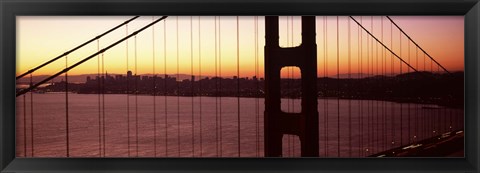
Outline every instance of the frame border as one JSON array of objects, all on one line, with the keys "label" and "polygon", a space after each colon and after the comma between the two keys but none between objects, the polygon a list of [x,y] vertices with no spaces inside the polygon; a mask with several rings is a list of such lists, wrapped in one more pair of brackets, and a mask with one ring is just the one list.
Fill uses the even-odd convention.
[{"label": "frame border", "polygon": [[[478,0],[335,0],[231,0],[227,2],[220,0],[206,0],[202,1],[190,0],[99,0],[0,0],[0,102],[0,172],[110,172],[114,171],[129,172],[289,172],[433,172],[479,172],[480,162],[479,141],[480,137],[479,128],[480,123],[479,119],[480,77],[478,68],[480,67],[480,4]],[[16,15],[465,15],[465,158],[317,158],[181,158],[118,158],[112,159],[104,158],[15,158],[15,87]]]}]

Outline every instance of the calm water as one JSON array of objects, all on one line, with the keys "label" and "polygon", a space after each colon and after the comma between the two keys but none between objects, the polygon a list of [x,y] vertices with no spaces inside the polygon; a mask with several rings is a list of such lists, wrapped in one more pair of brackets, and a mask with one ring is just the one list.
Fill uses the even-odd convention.
[{"label": "calm water", "polygon": [[[238,143],[237,98],[228,98],[159,96],[155,97],[155,107],[153,96],[128,96],[129,108],[127,104],[127,95],[105,95],[104,109],[102,103],[99,110],[99,95],[69,94],[69,122],[70,157],[98,157],[104,152],[106,157],[125,157],[132,156],[147,157],[238,157]],[[380,101],[362,100],[340,100],[338,105],[336,99],[318,99],[320,134],[320,156],[325,157],[338,157],[337,153],[340,149],[340,157],[351,157],[365,156],[407,143],[412,140],[419,140],[448,131],[463,128],[463,110],[455,109],[428,109],[424,107],[439,108],[434,105],[406,104]],[[30,93],[17,98],[17,146],[16,155],[24,158],[26,146],[26,157],[32,157],[32,136],[34,157],[66,157],[66,109],[64,93],[48,93],[46,94],[33,94],[33,137],[31,131],[31,111]],[[263,157],[263,122],[264,100],[260,98],[240,98],[240,157]],[[285,136],[283,142],[285,156],[300,156],[300,151],[298,138]],[[283,111],[300,112],[300,100],[284,99],[282,105]],[[105,111],[104,121],[99,121],[99,115],[103,115]],[[24,128],[26,128],[26,142],[24,138]],[[105,129],[103,136],[103,122]],[[102,147],[105,140],[105,148]]]}]

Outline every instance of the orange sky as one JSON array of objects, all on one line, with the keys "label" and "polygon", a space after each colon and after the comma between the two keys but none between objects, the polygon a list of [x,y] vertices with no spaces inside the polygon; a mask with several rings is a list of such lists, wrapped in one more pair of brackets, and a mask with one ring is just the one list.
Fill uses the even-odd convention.
[{"label": "orange sky", "polygon": [[[191,74],[193,62],[193,74],[215,76],[215,71],[229,77],[236,75],[237,59],[237,41],[236,16],[222,16],[215,32],[215,21],[213,16],[202,16],[199,24],[199,17],[182,16],[182,17],[171,16],[166,19],[166,52],[164,46],[164,28],[165,22],[159,22],[152,28],[147,29],[134,38],[128,39],[128,51],[126,41],[107,51],[104,55],[104,69],[110,73],[124,73],[127,69],[127,51],[128,53],[128,69],[135,73],[135,64],[137,64],[137,74],[160,73],[177,74],[177,61],[179,65],[178,73]],[[17,19],[17,75],[25,72],[32,68],[41,64],[131,18],[131,16],[20,16]],[[391,18],[424,49],[441,64],[450,71],[463,71],[464,55],[464,16],[392,16]],[[338,71],[342,74],[348,73],[348,33],[350,32],[351,45],[350,50],[351,73],[370,73],[383,70],[382,66],[376,64],[388,63],[387,72],[392,73],[391,64],[392,58],[388,52],[387,58],[382,58],[382,48],[374,41],[372,54],[371,39],[362,31],[362,56],[359,55],[359,43],[358,26],[351,19],[349,24],[348,16],[339,16],[339,54],[340,62]],[[264,17],[258,17],[258,37],[255,38],[255,24],[254,17],[239,17],[240,51],[240,76],[246,76],[250,77],[255,75],[255,39],[258,39],[259,76],[263,76]],[[409,54],[407,37],[402,36],[402,48],[400,53],[400,38],[399,31],[395,28],[390,33],[390,22],[383,16],[383,40],[386,45],[419,70],[423,70],[423,54],[419,51],[417,64],[416,49],[411,43]],[[327,75],[332,76],[337,74],[337,16],[328,16],[327,21]],[[72,64],[96,52],[97,46],[101,49],[127,35],[125,26],[101,39],[98,45],[96,41],[68,56],[68,64]],[[293,21],[287,22],[286,17],[280,17],[280,46],[285,47],[298,45],[300,41],[300,17],[293,17]],[[317,17],[318,76],[324,76],[325,55],[324,42],[324,17]],[[380,39],[382,38],[382,17],[378,16],[354,16],[369,30],[373,28],[373,34]],[[100,59],[94,58],[70,71],[69,74],[88,74],[97,73]],[[143,16],[128,25],[128,32],[131,33],[159,17]],[[33,74],[35,75],[56,73],[65,67],[65,58]],[[396,58],[393,73],[398,73],[400,69]],[[215,33],[217,33],[217,52],[215,57]],[[359,71],[359,56],[361,57],[362,71]],[[390,35],[393,35],[393,46],[390,45]],[[430,68],[430,60],[426,60],[426,67]],[[177,41],[177,18],[178,22],[178,44]],[[402,70],[406,72],[408,67],[404,66]],[[374,67],[370,66],[373,59]],[[201,41],[199,45],[199,36]]]}]

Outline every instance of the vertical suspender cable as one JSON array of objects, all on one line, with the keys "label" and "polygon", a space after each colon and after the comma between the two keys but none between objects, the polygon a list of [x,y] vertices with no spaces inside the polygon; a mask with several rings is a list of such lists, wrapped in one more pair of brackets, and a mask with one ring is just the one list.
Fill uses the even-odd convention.
[{"label": "vertical suspender cable", "polygon": [[[367,106],[367,113],[366,118],[367,116],[367,123],[366,121],[367,127],[367,143],[365,147],[365,153],[368,154],[368,150],[370,146],[370,115],[371,117],[370,108],[370,98],[366,98]],[[367,62],[367,73],[365,76],[366,81],[371,80],[369,79],[370,71],[370,41],[368,35],[365,38],[365,39],[367,43],[367,58],[366,56]],[[372,88],[368,87],[368,84],[366,84],[365,91],[368,95],[365,95],[368,97],[370,93],[369,93],[371,89]],[[365,23],[367,23],[366,21]]]},{"label": "vertical suspender cable", "polygon": [[[369,140],[370,145],[369,152],[373,151],[374,147],[374,140],[375,136],[374,129],[375,128],[374,123],[374,114],[373,103],[374,105],[372,98],[375,96],[370,96],[369,102],[370,108],[369,120],[370,126],[369,124],[370,128],[371,131],[369,132],[370,136],[370,142]],[[374,48],[373,42],[374,38],[372,37],[368,37],[370,40],[370,57],[369,55],[370,63],[370,67],[369,69],[370,73],[369,77],[372,77],[374,76],[374,51],[373,46]],[[373,16],[370,16],[371,27],[370,31],[373,35]],[[370,94],[373,94],[373,88],[370,88]],[[372,78],[371,78],[372,84],[374,79]]]},{"label": "vertical suspender cable", "polygon": [[[395,121],[394,108],[394,104],[395,103],[391,102],[391,129],[392,143],[391,141],[392,147],[395,145]],[[390,46],[393,50],[393,30],[392,23],[390,23]],[[393,54],[391,54],[391,72],[393,77],[395,77],[394,72],[394,63]],[[393,80],[392,81],[392,90],[393,90],[394,83],[395,84]]]},{"label": "vertical suspender cable", "polygon": [[451,133],[453,129],[452,128],[452,111],[450,108],[448,112],[449,112],[449,129]]},{"label": "vertical suspender cable", "polygon": [[[442,124],[442,108],[441,108],[439,109],[438,110],[438,119],[439,133],[443,133],[446,131],[441,132],[442,128],[443,130],[445,126],[443,125]],[[439,80],[441,77],[440,66],[437,63],[437,72],[438,74],[437,73]]]},{"label": "vertical suspender cable", "polygon": [[[407,107],[408,121],[407,119],[408,123],[408,138],[409,140],[408,141],[410,145],[411,141],[411,127],[410,106],[410,102],[408,102]],[[408,46],[408,63],[412,63],[410,61],[410,41],[407,40]],[[410,68],[407,68],[407,74],[410,73]],[[409,80],[407,77],[407,81]]]},{"label": "vertical suspender cable", "polygon": [[[31,154],[33,158],[34,156],[34,127],[33,110],[33,92],[30,92],[30,127],[31,133],[30,131],[31,137]],[[30,75],[30,87],[33,86],[33,77],[31,72]]]},{"label": "vertical suspender cable", "polygon": [[[380,131],[379,124],[380,126],[379,117],[379,100],[380,100],[377,95],[375,95],[376,111],[376,134],[377,132],[376,139],[376,147],[374,148],[376,151],[380,151],[380,141],[379,139],[380,135]],[[378,43],[379,45],[378,41],[375,45],[376,61],[376,66],[375,64],[376,70],[376,71],[375,75],[379,75],[379,67],[378,62],[379,64],[378,47]],[[375,82],[379,87],[381,84],[379,82],[378,78],[374,78]],[[377,92],[379,92],[378,89]],[[373,30],[372,31],[373,33]]]},{"label": "vertical suspender cable", "polygon": [[[358,74],[359,76],[357,76],[358,79],[362,79],[358,77],[363,73],[362,72],[361,69],[361,59],[362,53],[361,48],[362,44],[360,27],[358,24],[357,33],[357,49],[358,57],[357,55],[358,61],[358,70],[357,68]],[[358,155],[361,156],[362,148],[362,141],[363,135],[364,134],[360,133],[358,143],[359,141],[359,148],[358,146],[359,152],[358,150]],[[358,100],[359,114],[357,115],[361,115],[361,111],[362,107],[361,103],[361,99]],[[359,131],[362,132],[361,130],[362,128],[362,123],[363,121],[361,116],[359,116],[360,122],[359,127]],[[362,94],[360,92],[358,93]],[[358,90],[360,91],[362,90]],[[360,85],[361,87],[361,84]]]},{"label": "vertical suspender cable", "polygon": [[[400,104],[400,146],[403,146],[403,105],[401,101]],[[400,49],[399,56],[402,57],[402,41],[401,32],[399,32],[399,47]],[[403,67],[401,60],[399,61],[400,75],[402,75],[402,65]],[[402,80],[400,79],[399,79],[400,80],[399,82],[403,84]],[[404,93],[402,91],[398,91],[402,94]],[[399,96],[401,97],[404,95]]]},{"label": "vertical suspender cable", "polygon": [[[103,152],[102,151],[102,147],[101,126],[101,97],[100,92],[101,88],[100,81],[100,62],[101,60],[100,53],[97,57],[97,85],[98,89],[97,93],[98,97],[98,136],[99,134],[98,139],[99,153],[99,157],[101,157]],[[98,39],[97,42],[97,51],[101,50],[99,49],[100,45],[99,40]]]},{"label": "vertical suspender cable", "polygon": [[[371,148],[370,152],[374,154],[377,146],[376,138],[377,139],[378,137],[378,130],[377,126],[378,118],[378,109],[376,109],[377,100],[375,92],[376,87],[372,87],[370,90],[371,98],[370,100],[371,104],[371,131]],[[378,74],[378,54],[377,50],[378,50],[377,42],[374,43],[374,39],[373,37],[369,40],[371,40],[371,71],[370,75],[371,79],[371,83],[377,85],[375,76]],[[371,33],[374,34],[374,30],[373,28],[374,24],[373,20],[374,22],[373,16],[371,16]]]},{"label": "vertical suspender cable", "polygon": [[220,115],[219,120],[219,131],[220,149],[220,158],[223,154],[223,150],[222,133],[222,79],[224,78],[221,78],[222,74],[221,67],[221,29],[221,16],[219,16],[218,25],[219,25],[218,30],[219,34],[218,47],[219,51],[218,55],[219,71],[220,80],[219,81],[220,92],[219,105],[220,105],[219,110]]},{"label": "vertical suspender cable", "polygon": [[[156,82],[156,77],[157,79],[155,68],[155,28],[153,24],[152,29],[152,62],[153,70],[152,68],[153,74],[153,115],[154,133],[154,157],[157,157],[157,137],[156,110],[156,92],[157,87]],[[154,21],[154,17],[152,15],[152,22]]]},{"label": "vertical suspender cable", "polygon": [[[415,106],[415,132],[413,138],[415,144],[416,142],[419,134],[418,130],[420,129],[418,129],[419,123],[418,111],[419,111],[418,103],[416,103]],[[418,69],[418,47],[416,47],[416,66]]]},{"label": "vertical suspender cable", "polygon": [[167,97],[168,91],[167,84],[168,80],[167,69],[167,58],[166,35],[166,24],[167,20],[164,20],[164,30],[163,34],[164,42],[164,105],[165,113],[164,117],[165,135],[165,156],[168,157],[168,116]]},{"label": "vertical suspender cable", "polygon": [[[375,126],[374,125],[374,114],[373,103],[374,105],[372,98],[375,96],[370,96],[369,102],[370,106],[370,111],[369,118],[370,116],[369,122],[371,127],[370,128],[371,132],[369,132],[370,136],[370,142],[369,140],[370,146],[368,152],[372,152],[369,150],[372,150],[373,152],[374,146],[374,139],[375,135],[374,130]],[[369,77],[373,77],[374,73],[374,57],[373,46],[374,48],[373,42],[374,38],[372,37],[368,37],[370,40],[370,57],[369,55],[370,63],[370,67],[369,72],[370,70],[370,75]],[[370,16],[371,27],[371,31],[369,32],[373,33],[373,16]],[[372,94],[373,90],[373,88],[370,88],[370,94]],[[371,78],[372,84],[374,79],[372,78]]]},{"label": "vertical suspender cable", "polygon": [[336,35],[337,39],[336,37],[337,46],[336,44],[337,52],[337,112],[338,116],[337,121],[337,134],[338,135],[337,142],[337,153],[339,158],[340,156],[340,73],[339,69],[340,67],[339,63],[340,65],[339,59],[340,61],[339,54],[339,18],[337,15],[336,20],[336,24],[337,24],[336,28],[337,30]]},{"label": "vertical suspender cable", "polygon": [[24,157],[28,156],[27,155],[27,135],[26,131],[27,133],[26,120],[26,95],[23,95],[23,131],[24,139],[23,137],[24,142],[23,140],[24,146]]},{"label": "vertical suspender cable", "polygon": [[255,27],[255,37],[254,35],[255,41],[255,77],[257,78],[255,82],[256,82],[256,108],[255,106],[256,114],[256,157],[259,157],[260,152],[259,133],[259,120],[260,116],[259,109],[260,105],[259,104],[259,99],[260,95],[259,90],[259,66],[258,57],[259,59],[258,52],[258,16],[256,16],[254,17]]},{"label": "vertical suspender cable", "polygon": [[[372,95],[370,100],[371,110],[371,119],[370,123],[372,127],[371,128],[371,152],[373,152],[375,148],[375,127],[374,122],[375,124],[375,118],[374,101],[375,95],[373,95],[373,88],[370,89]],[[373,35],[370,39],[371,43],[370,44],[371,52],[370,56],[371,54],[371,76],[369,77],[373,77],[375,74],[375,70],[374,63],[375,65],[374,52],[374,40]],[[373,26],[373,16],[371,16],[371,31],[372,35],[374,33]],[[372,83],[376,80],[373,78],[371,78],[372,82]]]},{"label": "vertical suspender cable", "polygon": [[[434,112],[432,112],[434,115],[436,125],[436,129],[438,133],[441,133],[442,128],[441,121],[441,117],[440,110],[442,108],[438,108],[440,109],[436,109]],[[435,74],[434,77],[435,76],[440,76],[439,71],[438,69],[437,73],[436,75],[435,72],[433,71],[431,72]],[[439,79],[436,77],[437,81]],[[433,65],[433,62],[432,63]]]},{"label": "vertical suspender cable", "polygon": [[[363,130],[364,126],[363,110],[363,100],[360,100],[360,125],[361,129],[360,127],[361,145],[361,156],[364,156],[364,135]],[[362,31],[358,31],[360,32],[360,42],[361,40],[360,47],[360,79],[363,79],[363,57],[363,33]],[[364,88],[362,83],[361,85],[361,92],[363,96],[364,94]],[[363,26],[363,16],[360,16],[360,22]]]},{"label": "vertical suspender cable", "polygon": [[[375,125],[378,119],[377,113],[378,113],[375,108],[376,101],[376,96],[374,92],[374,88],[373,86],[370,90],[372,95],[370,100],[371,102],[371,131],[371,153],[374,153],[376,148],[376,143],[375,141],[378,136],[377,136],[375,132],[377,131],[376,125]],[[376,41],[374,45],[374,39],[375,38],[371,37],[371,62],[371,75],[370,75],[372,83],[373,85],[376,81],[376,78],[372,78],[376,75],[376,70],[377,66],[375,66],[377,54],[376,50],[377,46],[375,45],[379,44]],[[374,27],[373,16],[371,16],[371,31],[370,31],[373,35],[374,31]]]},{"label": "vertical suspender cable", "polygon": [[[65,95],[66,103],[65,107],[66,109],[66,156],[68,157],[70,156],[69,151],[70,147],[69,146],[69,112],[68,107],[69,109],[68,100],[69,102],[68,95],[68,72],[66,72],[65,75]],[[68,56],[65,56],[65,66],[68,67]]]},{"label": "vertical suspender cable", "polygon": [[[127,90],[126,94],[127,102],[127,127],[128,149],[128,154],[129,158],[131,156],[130,137],[130,104],[129,100],[130,88],[130,76],[128,75],[129,69],[129,59],[128,44],[128,40],[129,39],[125,40],[126,44],[126,62],[127,80]],[[99,135],[100,133],[100,93],[99,96],[99,119]],[[128,23],[126,26],[126,34],[128,37]],[[98,72],[98,76],[100,76],[100,68],[99,66]],[[99,91],[100,89],[100,84],[98,80],[99,86]],[[98,58],[100,59],[100,57]],[[100,60],[98,61],[100,62]]]},{"label": "vertical suspender cable", "polygon": [[[434,137],[436,133],[435,120],[434,114],[433,112],[435,111],[430,111],[430,115],[433,131],[433,135]],[[430,71],[433,77],[435,76],[433,69],[433,61],[430,60],[431,64],[430,62]]]},{"label": "vertical suspender cable", "polygon": [[424,54],[423,58],[424,56],[423,61],[423,65],[424,67],[423,68],[425,72],[427,72],[426,65],[426,56],[424,52],[423,56]]},{"label": "vertical suspender cable", "polygon": [[135,134],[136,140],[136,157],[138,157],[138,149],[139,145],[138,136],[138,77],[139,79],[137,68],[137,37],[135,34],[134,39],[134,50],[135,56],[134,54],[135,62],[135,73],[134,77],[135,81],[135,126],[136,136]]},{"label": "vertical suspender cable", "polygon": [[103,151],[103,157],[105,157],[105,149],[106,151],[105,142],[105,107],[105,78],[106,78],[104,66],[104,53],[102,53],[101,56],[102,69],[102,73],[103,77],[101,78],[102,82],[101,87],[102,85],[102,92],[101,90],[102,100],[102,135],[103,133],[102,137],[103,141],[102,142],[103,148],[102,153]]},{"label": "vertical suspender cable", "polygon": [[[374,109],[374,114],[375,118],[372,121],[373,128],[372,132],[373,134],[372,143],[373,141],[372,153],[376,153],[375,152],[378,148],[378,133],[380,132],[378,128],[378,99],[376,94],[373,94],[373,90],[372,92],[373,96],[372,105],[372,109]],[[373,41],[374,39],[372,37],[372,77],[378,75],[378,42],[375,42],[375,56],[373,55],[374,49]],[[373,78],[373,84],[374,82],[377,87],[379,85],[377,79],[378,78]],[[373,16],[371,17],[372,23],[372,34],[374,33],[373,26],[375,24],[373,21]],[[377,91],[375,92],[378,92],[378,88]]]},{"label": "vertical suspender cable", "polygon": [[[387,64],[386,53],[385,49],[381,49],[382,51],[382,67],[383,81],[382,81],[384,90],[382,96],[383,97],[382,100],[382,127],[383,137],[382,141],[384,141],[383,148],[382,146],[382,151],[385,151],[388,143],[387,138],[386,119],[386,115],[385,115],[387,108],[386,109],[385,88],[387,87],[386,82],[387,78],[386,76]],[[384,17],[381,17],[381,39],[383,44],[384,42],[384,21],[383,23]]]},{"label": "vertical suspender cable", "polygon": [[327,61],[328,55],[328,48],[327,44],[328,42],[327,35],[328,37],[327,26],[328,22],[327,21],[328,17],[326,16],[324,16],[323,34],[324,36],[324,68],[325,84],[324,112],[324,123],[325,149],[325,157],[329,156],[328,155],[328,99],[327,95],[328,91],[328,59]]},{"label": "vertical suspender cable", "polygon": [[237,45],[237,67],[237,125],[238,129],[237,134],[238,140],[237,138],[238,145],[237,143],[238,149],[238,157],[240,157],[240,142],[241,144],[240,137],[240,71],[239,66],[240,68],[239,46],[239,18],[237,15],[236,20],[236,33],[237,39],[236,37]]},{"label": "vertical suspender cable", "polygon": [[216,139],[216,155],[218,158],[219,154],[219,118],[218,115],[219,117],[218,107],[219,109],[218,102],[218,83],[219,79],[218,72],[218,43],[217,20],[217,16],[215,16],[215,78],[216,76],[215,83],[215,115]]},{"label": "vertical suspender cable", "polygon": [[446,125],[448,124],[447,119],[447,108],[445,107],[441,110],[443,110],[444,126],[445,131],[443,132],[448,132],[449,131],[449,127]]},{"label": "vertical suspender cable", "polygon": [[180,156],[180,89],[179,84],[180,84],[179,80],[180,75],[179,77],[179,36],[178,31],[179,33],[178,22],[178,16],[176,16],[176,56],[177,62],[176,66],[177,70],[177,76],[176,80],[177,88],[177,148],[178,156]]},{"label": "vertical suspender cable", "polygon": [[219,154],[219,140],[218,121],[218,64],[217,60],[218,56],[217,41],[218,43],[217,36],[217,16],[214,17],[215,25],[215,127],[216,131],[215,135],[216,139],[216,155],[218,158]]},{"label": "vertical suspender cable", "polygon": [[201,18],[199,15],[198,28],[199,42],[198,46],[199,52],[199,117],[200,135],[200,156],[203,156],[203,138],[202,119],[202,83],[201,79],[202,75],[201,66]]},{"label": "vertical suspender cable", "polygon": [[196,156],[195,155],[195,132],[194,109],[194,95],[195,97],[194,90],[194,81],[195,83],[193,68],[193,18],[194,17],[190,16],[190,44],[190,49],[191,55],[190,53],[191,59],[191,77],[192,75],[191,82],[191,100],[192,114],[191,118],[192,128],[192,157]]},{"label": "vertical suspender cable", "polygon": [[[443,128],[444,126],[444,133],[446,133],[449,129],[447,126],[447,111],[446,107],[443,107],[442,111],[444,123]],[[442,75],[440,70],[440,66],[438,63],[437,65],[439,73],[439,75]]]},{"label": "vertical suspender cable", "polygon": [[[130,157],[130,77],[128,74],[129,70],[128,63],[128,40],[129,39],[125,40],[126,59],[127,65],[127,126],[128,150],[128,157]],[[100,134],[100,93],[98,96],[98,132],[100,136]],[[100,76],[100,55],[98,58],[98,76]],[[128,37],[128,25],[129,24],[125,25],[125,33]],[[98,82],[98,90],[100,90],[100,82]],[[99,141],[100,139],[100,137],[99,136]]]},{"label": "vertical suspender cable", "polygon": [[[349,93],[350,97],[352,93],[351,90],[354,89],[350,87],[352,87],[351,68],[351,28],[351,21],[348,17],[347,21],[348,19],[348,79]],[[349,157],[352,157],[352,123],[351,100],[353,99],[349,98],[348,101],[348,108],[349,126],[348,130],[349,138]]]},{"label": "vertical suspender cable", "polygon": [[[388,143],[387,122],[387,115],[386,115],[388,111],[387,107],[386,98],[386,92],[383,96],[383,100],[385,100],[383,106],[384,107],[383,114],[383,121],[384,119],[383,126],[383,133],[384,141],[385,143],[383,147],[383,151],[387,150]],[[388,69],[387,71],[388,66],[387,64],[388,60],[387,57],[387,53],[386,49],[382,49],[383,53],[383,77],[384,81],[383,81],[385,88],[385,90],[388,89],[388,85],[387,83],[388,79],[387,75]],[[383,19],[384,17],[382,15],[382,44],[384,41],[383,42],[384,35],[384,26]]]}]

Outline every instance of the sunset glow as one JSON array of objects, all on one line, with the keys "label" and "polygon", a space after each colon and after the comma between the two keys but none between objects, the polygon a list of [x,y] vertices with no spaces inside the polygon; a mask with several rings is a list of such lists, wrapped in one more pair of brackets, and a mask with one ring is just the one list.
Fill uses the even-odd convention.
[{"label": "sunset glow", "polygon": [[[231,77],[237,75],[237,25],[235,16],[221,16],[219,20],[212,16],[180,16],[182,17],[171,16],[152,27],[122,43],[104,53],[104,70],[113,74],[125,74],[127,69],[139,74],[178,74],[190,74],[206,76],[220,76]],[[62,16],[18,16],[17,21],[17,75],[43,63],[133,17],[131,16],[76,16],[72,17]],[[449,71],[463,71],[464,47],[464,16],[392,16],[391,18],[416,42],[429,54]],[[258,17],[258,27],[256,28],[254,17],[239,17],[239,65],[241,78],[255,76],[255,39],[258,40],[258,50],[259,76],[263,78],[264,17]],[[380,39],[397,54],[420,71],[424,70],[423,55],[419,50],[417,61],[416,47],[404,37],[400,38],[400,32],[394,26],[391,33],[391,24],[383,16],[383,39],[382,35],[382,16],[353,16],[367,29]],[[346,16],[338,16],[339,58],[339,74],[348,74],[348,57],[349,51],[352,65],[349,73],[361,73],[359,65],[359,27]],[[327,76],[337,75],[337,16],[329,16],[326,21],[327,51],[324,55],[324,16],[318,16],[316,21],[318,76],[324,76],[325,54],[327,58]],[[73,64],[118,40],[126,36],[127,28],[122,27],[101,39],[84,47],[68,56],[68,65]],[[299,16],[293,18],[293,22],[287,22],[287,17],[280,17],[280,47],[287,47],[299,45],[301,41],[301,21]],[[362,57],[369,55],[373,58],[381,56],[384,49],[361,30]],[[92,59],[69,72],[70,75],[83,74],[96,74],[101,66],[101,57]],[[51,75],[65,68],[65,58],[39,70],[32,75]],[[129,34],[160,17],[143,16],[127,25]],[[395,58],[396,67],[392,71],[391,66],[385,67],[388,73],[399,73],[399,61]],[[431,61],[427,58],[425,66],[430,70]],[[348,48],[348,35],[349,31],[351,41],[350,52]],[[362,69],[367,69],[366,58],[362,62]],[[387,64],[391,62],[391,58],[385,58]],[[401,53],[399,42],[402,38]],[[367,42],[371,47],[367,52]],[[405,64],[404,73],[409,68]],[[394,38],[391,46],[390,37]],[[392,54],[383,52],[388,57]],[[257,29],[258,37],[254,38]],[[407,51],[410,43],[410,52]],[[377,62],[382,63],[381,58]],[[297,71],[294,76],[298,77]]]}]

